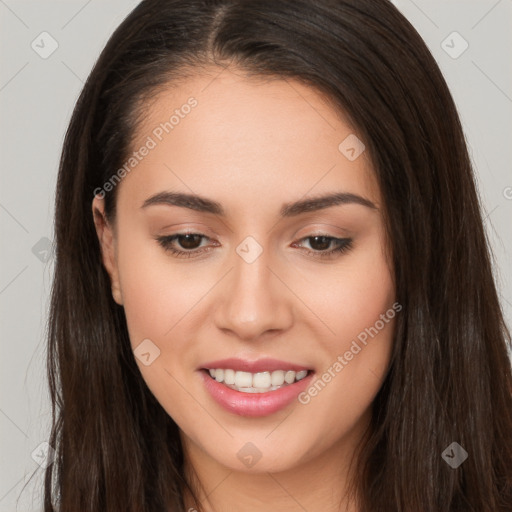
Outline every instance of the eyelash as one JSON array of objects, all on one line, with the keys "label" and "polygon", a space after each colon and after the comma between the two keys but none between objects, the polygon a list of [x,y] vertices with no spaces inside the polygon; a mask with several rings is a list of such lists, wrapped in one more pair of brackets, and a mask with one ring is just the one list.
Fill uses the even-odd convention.
[{"label": "eyelash", "polygon": [[[335,241],[338,245],[337,248],[326,251],[314,251],[307,249],[305,251],[307,255],[311,255],[322,259],[333,258],[351,250],[353,240],[349,238],[343,239],[333,237],[321,234],[317,234],[303,237],[300,241],[316,238],[324,238],[331,241]],[[186,251],[182,251],[175,249],[172,245],[173,241],[181,237],[188,236],[186,235],[198,236],[202,238],[209,239],[207,236],[199,233],[179,233],[173,235],[156,237],[157,242],[163,247],[166,252],[170,252],[174,256],[184,258],[188,258],[195,257],[203,253],[209,252],[211,249],[198,249]]]}]

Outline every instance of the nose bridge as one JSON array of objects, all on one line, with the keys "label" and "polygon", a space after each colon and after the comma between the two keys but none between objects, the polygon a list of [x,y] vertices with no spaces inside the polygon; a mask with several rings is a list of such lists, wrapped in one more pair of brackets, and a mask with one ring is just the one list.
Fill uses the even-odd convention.
[{"label": "nose bridge", "polygon": [[240,338],[249,339],[256,338],[268,330],[278,330],[287,328],[292,319],[289,301],[290,297],[286,292],[286,288],[274,274],[275,270],[271,270],[274,259],[270,250],[265,248],[252,237],[247,237],[237,247],[232,260],[234,267],[227,277],[222,295],[219,299],[219,305],[216,309],[216,323],[220,329],[234,331]]}]

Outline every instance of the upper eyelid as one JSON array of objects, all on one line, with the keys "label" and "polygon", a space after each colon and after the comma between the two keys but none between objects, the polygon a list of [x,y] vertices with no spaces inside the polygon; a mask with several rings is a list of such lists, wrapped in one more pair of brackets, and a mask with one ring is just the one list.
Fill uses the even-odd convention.
[{"label": "upper eyelid", "polygon": [[[324,237],[329,239],[339,241],[346,240],[350,240],[353,238],[349,236],[338,236],[325,233],[311,233],[298,238],[296,238],[294,243],[303,241],[316,236]],[[163,235],[156,238],[159,239],[171,239],[175,242],[178,237],[182,236],[191,235],[200,236],[204,240],[213,241],[213,238],[209,236],[199,232],[191,231],[186,232],[180,232],[168,235]],[[198,248],[186,252],[192,252],[200,249]]]},{"label": "upper eyelid", "polygon": [[[310,236],[326,236],[334,238],[349,238],[353,236],[350,230],[342,228],[334,224],[326,222],[316,223],[317,227],[308,228],[307,234],[306,234],[299,238],[306,238]],[[192,228],[183,228],[173,233],[168,234],[163,234],[162,236],[167,237],[190,234],[203,236],[209,239],[222,236],[218,234],[213,229],[204,227],[198,228],[190,227]],[[292,238],[297,238],[296,234],[300,229],[294,231]],[[339,234],[328,233],[328,231],[337,230]],[[211,236],[205,232],[212,232],[212,236]],[[166,226],[164,229],[171,226]]]},{"label": "upper eyelid", "polygon": [[[320,235],[329,236],[336,238],[353,237],[354,226],[349,229],[341,227],[339,224],[343,224],[345,221],[339,219],[317,218],[307,218],[300,221],[301,226],[295,229],[291,226],[286,227],[281,231],[290,232],[293,230],[292,238],[296,238],[297,232],[303,229],[307,229],[307,234],[303,236],[312,236],[310,233],[318,230]],[[172,232],[168,235],[164,233],[162,236],[172,236],[175,234],[183,234],[182,230],[186,233],[197,234],[211,238],[220,237],[224,236],[208,223],[198,222],[192,222],[188,222],[168,224],[166,223],[161,227],[156,228],[161,232],[168,229],[177,231]],[[232,235],[234,230],[228,228]],[[273,226],[267,233],[274,230]],[[326,234],[329,232],[336,231],[332,234]],[[350,223],[355,219],[349,220]],[[205,233],[211,233],[211,236]],[[306,228],[304,222],[307,226]]]}]

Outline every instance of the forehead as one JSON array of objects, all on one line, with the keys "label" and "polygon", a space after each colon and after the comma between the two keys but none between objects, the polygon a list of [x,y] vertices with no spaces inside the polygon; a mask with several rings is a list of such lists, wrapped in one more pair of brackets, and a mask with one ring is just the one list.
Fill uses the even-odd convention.
[{"label": "forehead", "polygon": [[152,146],[123,183],[132,201],[139,203],[147,196],[163,190],[176,190],[211,197],[235,209],[244,206],[262,207],[264,198],[278,207],[284,202],[305,196],[335,191],[353,192],[365,196],[379,206],[380,196],[369,158],[364,150],[354,161],[347,158],[345,141],[357,141],[355,132],[340,112],[334,109],[318,91],[295,80],[271,78],[249,77],[238,69],[215,68],[176,82],[163,89],[145,105],[143,120],[136,132],[132,149],[136,151],[145,146]]}]

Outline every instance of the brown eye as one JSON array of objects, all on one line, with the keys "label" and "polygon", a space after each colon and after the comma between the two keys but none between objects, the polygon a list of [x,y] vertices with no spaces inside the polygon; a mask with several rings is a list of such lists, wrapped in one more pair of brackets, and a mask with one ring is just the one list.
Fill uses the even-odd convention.
[{"label": "brown eye", "polygon": [[[174,235],[158,237],[156,239],[160,245],[164,248],[164,250],[178,257],[193,257],[199,254],[211,250],[208,248],[199,249],[202,238],[209,239],[206,236],[198,233],[180,233]],[[177,246],[176,241],[180,244]]]},{"label": "brown eye", "polygon": [[189,250],[193,250],[197,248],[197,243],[201,241],[202,236],[197,234],[182,234],[180,235],[176,235],[176,239],[181,247]]},{"label": "brown eye", "polygon": [[[302,240],[314,241],[309,243],[313,250],[305,249],[306,254],[322,258],[329,258],[334,257],[348,251],[352,248],[352,244],[353,240],[349,238],[341,239],[325,235],[313,235],[308,237],[304,237]],[[334,243],[335,248],[330,250],[326,250]]]},{"label": "brown eye", "polygon": [[311,247],[315,250],[322,251],[324,251],[330,247],[332,239],[330,237],[322,236],[314,236],[312,237],[308,237],[309,241],[313,240],[314,242],[312,243],[310,242]]}]

